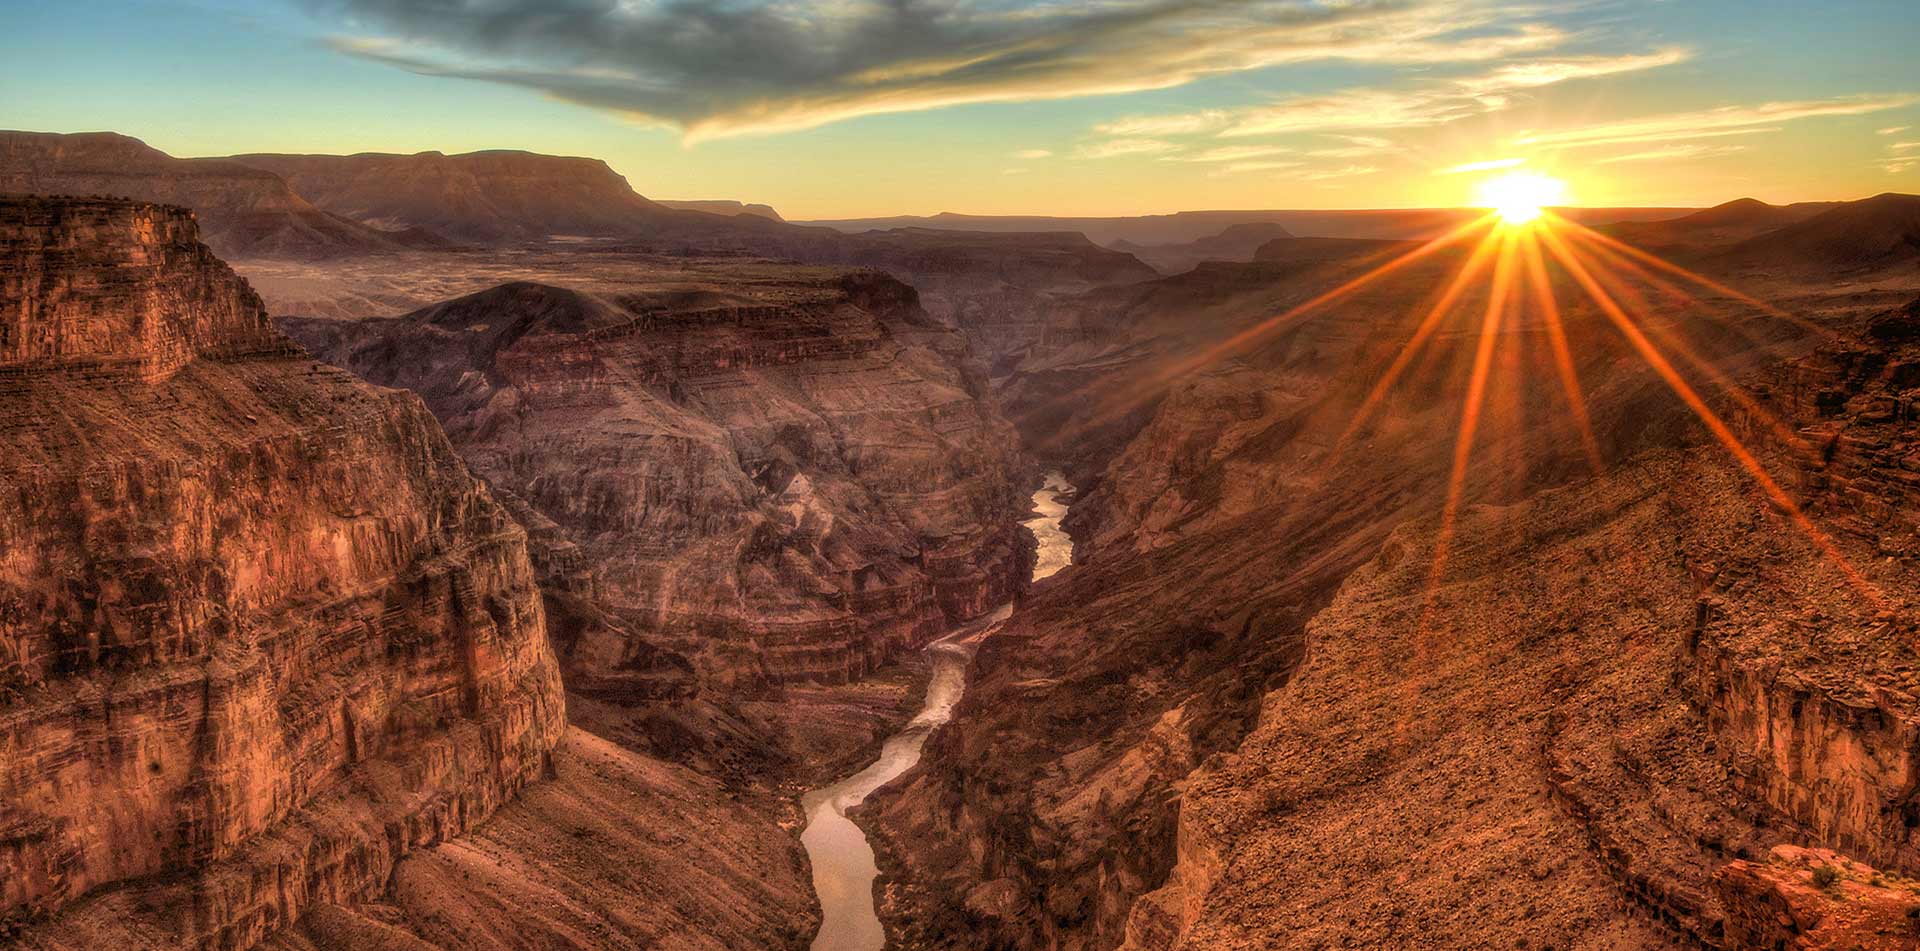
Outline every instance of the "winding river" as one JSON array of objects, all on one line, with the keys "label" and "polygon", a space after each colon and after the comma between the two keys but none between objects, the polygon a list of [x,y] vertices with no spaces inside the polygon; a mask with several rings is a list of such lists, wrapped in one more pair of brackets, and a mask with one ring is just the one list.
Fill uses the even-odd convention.
[{"label": "winding river", "polygon": [[[976,643],[1009,617],[1013,608],[1009,605],[947,633],[927,647],[934,667],[922,709],[901,731],[888,739],[875,763],[830,785],[807,792],[800,800],[808,821],[801,838],[812,864],[814,885],[823,909],[823,923],[813,942],[811,951],[880,951],[886,939],[874,904],[873,887],[877,874],[874,853],[863,831],[845,813],[861,803],[867,796],[915,765],[930,734],[948,721],[966,686],[966,668]],[[1039,541],[1033,580],[1049,577],[1071,562],[1072,542],[1060,526],[1072,488],[1059,473],[1051,473],[1032,499],[1037,516],[1025,522]]]}]

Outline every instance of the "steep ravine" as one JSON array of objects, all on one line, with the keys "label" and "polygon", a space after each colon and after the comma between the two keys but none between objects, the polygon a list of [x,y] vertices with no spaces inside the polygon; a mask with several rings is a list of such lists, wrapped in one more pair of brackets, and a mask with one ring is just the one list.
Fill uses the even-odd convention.
[{"label": "steep ravine", "polygon": [[[991,637],[1009,618],[1014,608],[1010,605],[949,632],[925,648],[933,667],[922,708],[906,727],[886,741],[877,760],[857,772],[824,787],[808,791],[801,800],[807,824],[801,837],[812,863],[814,887],[822,906],[823,922],[812,944],[812,951],[878,951],[885,945],[885,934],[876,911],[874,886],[878,873],[874,853],[862,829],[847,815],[871,794],[916,765],[928,737],[947,723],[966,689],[967,665],[980,642]],[[1043,486],[1032,494],[1035,516],[1024,523],[1038,541],[1031,581],[1041,581],[1072,562],[1073,543],[1059,527],[1074,489],[1057,473],[1049,473]]]}]

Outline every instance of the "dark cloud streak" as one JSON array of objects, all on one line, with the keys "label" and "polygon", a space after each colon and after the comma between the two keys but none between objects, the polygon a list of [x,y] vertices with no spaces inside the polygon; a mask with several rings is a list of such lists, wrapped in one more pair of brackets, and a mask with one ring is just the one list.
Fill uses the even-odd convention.
[{"label": "dark cloud streak", "polygon": [[490,81],[536,89],[562,99],[679,126],[693,137],[808,127],[855,116],[973,102],[1057,97],[1174,86],[1204,75],[1283,62],[1333,58],[1410,62],[1446,61],[1451,39],[1478,32],[1458,50],[1535,49],[1558,39],[1551,31],[1509,20],[1477,0],[1102,0],[1016,4],[953,0],[711,0],[308,0],[322,16],[335,17],[353,34],[335,42],[342,51],[424,73]]}]

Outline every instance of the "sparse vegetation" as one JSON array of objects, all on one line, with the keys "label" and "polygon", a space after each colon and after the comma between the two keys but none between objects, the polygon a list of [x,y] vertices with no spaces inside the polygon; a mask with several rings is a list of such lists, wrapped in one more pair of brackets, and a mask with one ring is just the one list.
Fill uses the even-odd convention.
[{"label": "sparse vegetation", "polygon": [[1817,887],[1826,888],[1832,887],[1839,879],[1839,872],[1831,866],[1822,865],[1815,868],[1812,873],[1812,881]]}]

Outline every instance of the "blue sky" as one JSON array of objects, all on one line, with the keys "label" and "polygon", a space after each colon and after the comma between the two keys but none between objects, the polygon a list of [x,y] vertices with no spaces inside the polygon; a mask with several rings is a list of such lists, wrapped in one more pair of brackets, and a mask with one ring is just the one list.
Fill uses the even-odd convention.
[{"label": "blue sky", "polygon": [[53,131],[120,130],[180,156],[262,151],[400,151],[512,148],[603,157],[651,197],[765,200],[793,217],[939,212],[1129,214],[1201,208],[1400,206],[1461,203],[1490,171],[1451,171],[1466,164],[1503,163],[1565,178],[1580,204],[1706,204],[1750,194],[1771,201],[1852,198],[1889,190],[1920,191],[1920,67],[1911,52],[1916,20],[1908,4],[1612,0],[1518,5],[1459,0],[1107,0],[962,3],[955,0],[557,0],[68,0],[0,8],[0,127]]}]

